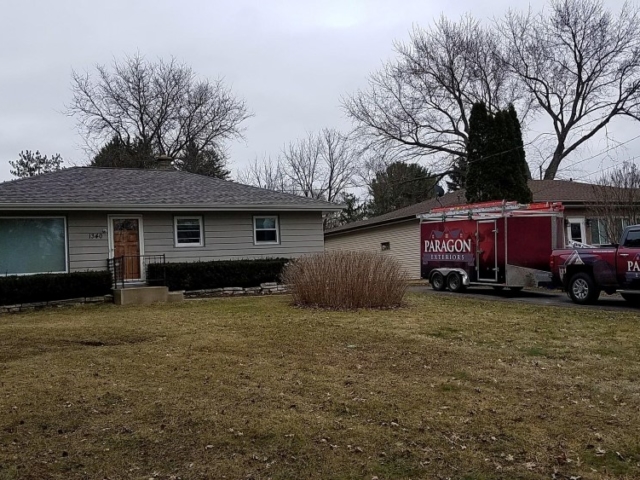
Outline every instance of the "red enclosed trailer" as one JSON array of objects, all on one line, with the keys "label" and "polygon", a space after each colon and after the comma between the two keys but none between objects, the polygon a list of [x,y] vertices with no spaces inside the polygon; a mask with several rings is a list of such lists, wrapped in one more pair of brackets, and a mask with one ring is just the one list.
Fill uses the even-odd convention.
[{"label": "red enclosed trailer", "polygon": [[564,227],[563,206],[559,203],[537,203],[524,205],[513,202],[487,202],[455,207],[433,209],[430,213],[421,215],[421,277],[429,280],[434,289],[460,291],[471,285],[489,285],[499,288],[508,287],[515,290],[552,282],[549,261],[553,249],[564,247]]}]

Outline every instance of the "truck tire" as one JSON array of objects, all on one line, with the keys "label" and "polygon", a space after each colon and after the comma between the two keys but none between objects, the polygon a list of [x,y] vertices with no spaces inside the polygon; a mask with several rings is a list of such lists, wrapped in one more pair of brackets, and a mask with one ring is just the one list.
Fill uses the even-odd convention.
[{"label": "truck tire", "polygon": [[568,294],[572,301],[578,304],[582,304],[582,305],[595,303],[599,297],[601,291],[596,286],[591,275],[584,273],[577,273],[571,277],[568,287]]},{"label": "truck tire", "polygon": [[432,274],[430,279],[430,283],[434,291],[442,291],[446,288],[445,279],[445,278],[441,272],[436,271]]},{"label": "truck tire", "polygon": [[636,294],[621,293],[622,298],[626,301],[631,305],[635,307],[640,307],[640,293]]},{"label": "truck tire", "polygon": [[450,272],[446,278],[446,285],[448,289],[452,292],[457,293],[463,292],[466,288],[463,282],[462,277],[459,273],[455,272]]}]

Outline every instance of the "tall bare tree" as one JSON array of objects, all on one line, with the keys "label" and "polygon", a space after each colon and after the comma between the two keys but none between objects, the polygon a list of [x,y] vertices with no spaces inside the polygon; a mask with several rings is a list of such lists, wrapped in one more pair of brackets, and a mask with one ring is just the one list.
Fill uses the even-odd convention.
[{"label": "tall bare tree", "polygon": [[316,199],[321,199],[331,202],[338,201],[348,188],[353,186],[359,169],[358,156],[348,137],[333,129],[324,129],[318,133],[311,133],[306,137],[287,145],[275,163],[266,158],[259,162],[257,158],[237,177],[241,182]]},{"label": "tall bare tree", "polygon": [[253,159],[247,167],[238,173],[237,180],[241,183],[255,186],[261,188],[287,193],[295,193],[284,171],[282,163],[279,159],[275,161],[270,157],[265,156],[261,160],[257,157]]},{"label": "tall bare tree", "polygon": [[602,175],[593,187],[596,204],[593,208],[596,218],[592,220],[591,229],[597,228],[600,237],[608,243],[614,243],[620,239],[624,226],[629,225],[640,224],[640,168],[636,164],[629,162],[624,162],[621,167],[614,169],[610,173]]},{"label": "tall bare tree", "polygon": [[510,103],[515,104],[523,117],[527,114],[528,104],[504,67],[502,58],[498,54],[498,40],[493,32],[483,27],[473,18],[467,16],[454,23],[443,16],[427,30],[416,27],[411,34],[409,44],[396,44],[397,58],[389,62],[379,71],[369,76],[369,89],[358,92],[344,101],[344,108],[355,123],[355,133],[365,145],[378,151],[384,151],[386,156],[397,158],[435,157],[439,172],[443,170],[442,165],[465,159],[469,127],[469,116],[472,105],[477,102],[484,102],[490,111],[505,107]]},{"label": "tall bare tree", "polygon": [[79,128],[89,145],[101,145],[116,137],[123,144],[132,144],[136,142],[151,146],[155,154],[163,154],[178,158],[183,155],[189,142],[194,142],[201,151],[210,150],[217,151],[225,140],[242,136],[241,123],[250,116],[244,101],[236,98],[220,79],[214,80],[198,79],[191,68],[175,60],[151,62],[137,55],[114,62],[111,68],[97,64],[94,74],[73,72],[72,77],[73,98],[67,112],[77,118]]},{"label": "tall bare tree", "polygon": [[548,116],[552,123],[554,139],[553,153],[544,173],[544,179],[554,179],[562,162],[570,154],[607,126],[614,118],[624,116],[640,120],[640,26],[637,8],[626,2],[615,16],[598,0],[553,0],[549,9],[536,14],[511,12],[497,25],[505,41],[502,51],[503,62],[532,97],[539,111]]}]

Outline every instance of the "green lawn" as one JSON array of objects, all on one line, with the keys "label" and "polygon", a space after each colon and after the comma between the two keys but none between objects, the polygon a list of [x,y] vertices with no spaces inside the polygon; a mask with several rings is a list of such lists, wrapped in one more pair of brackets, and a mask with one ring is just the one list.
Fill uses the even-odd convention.
[{"label": "green lawn", "polygon": [[544,307],[457,297],[409,295],[407,309],[351,313],[301,310],[290,306],[288,297],[234,298],[145,307],[87,306],[0,317],[0,479],[93,478],[187,479],[216,478],[241,479],[424,479],[551,479],[640,478],[640,317],[632,313]]}]

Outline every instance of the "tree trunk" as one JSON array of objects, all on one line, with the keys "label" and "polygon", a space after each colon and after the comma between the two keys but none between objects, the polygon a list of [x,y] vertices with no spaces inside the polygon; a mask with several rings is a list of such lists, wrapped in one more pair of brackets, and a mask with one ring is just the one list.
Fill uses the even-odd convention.
[{"label": "tree trunk", "polygon": [[555,149],[553,157],[551,162],[545,171],[544,178],[546,180],[551,180],[555,179],[559,166],[563,158],[562,153],[563,155],[564,145],[560,144]]}]

